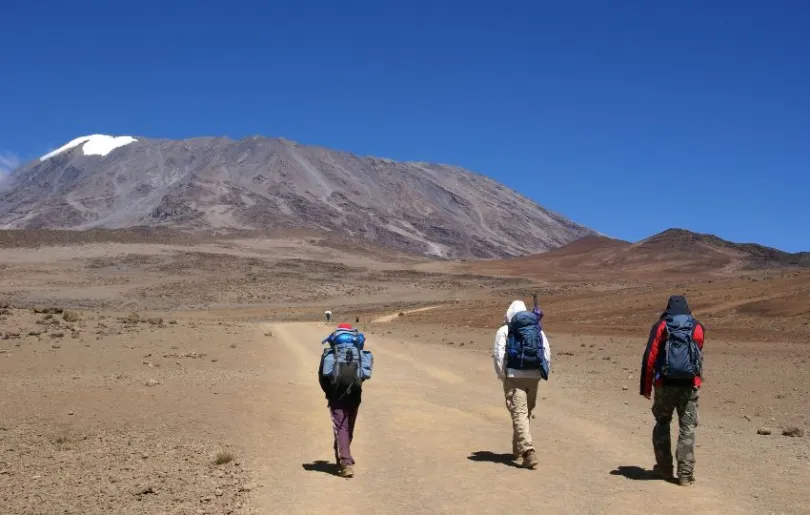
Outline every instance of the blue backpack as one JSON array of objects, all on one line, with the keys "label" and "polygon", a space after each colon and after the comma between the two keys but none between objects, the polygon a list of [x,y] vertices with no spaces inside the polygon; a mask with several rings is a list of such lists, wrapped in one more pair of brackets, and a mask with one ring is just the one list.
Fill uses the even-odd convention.
[{"label": "blue backpack", "polygon": [[322,375],[327,378],[334,389],[348,394],[354,386],[372,378],[373,356],[371,352],[364,349],[365,336],[355,329],[337,329],[323,343],[329,343],[329,347],[324,350],[322,357],[323,362]]},{"label": "blue backpack", "polygon": [[538,316],[529,310],[515,314],[508,325],[506,364],[508,368],[515,370],[539,370],[543,379],[547,380],[549,373],[549,365],[545,358],[543,341]]},{"label": "blue backpack", "polygon": [[703,353],[693,337],[696,321],[691,315],[682,315],[668,316],[664,318],[667,333],[667,337],[664,347],[659,355],[659,369],[661,376],[667,379],[693,379],[701,375],[702,369]]}]

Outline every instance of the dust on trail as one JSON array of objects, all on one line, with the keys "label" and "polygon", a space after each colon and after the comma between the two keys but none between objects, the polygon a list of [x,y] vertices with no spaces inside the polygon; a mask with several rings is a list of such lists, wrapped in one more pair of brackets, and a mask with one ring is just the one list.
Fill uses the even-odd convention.
[{"label": "dust on trail", "polygon": [[[399,317],[399,312],[397,312],[377,318],[371,321],[371,323],[387,323],[393,321]],[[424,307],[405,311],[401,312],[406,315],[414,313],[423,312],[439,308],[441,306],[427,306],[429,307]]]},{"label": "dust on trail", "polygon": [[366,345],[376,355],[374,377],[366,384],[352,451],[357,461],[355,479],[347,480],[333,476],[332,430],[325,400],[316,378],[322,339],[330,328],[320,323],[265,324],[256,335],[272,330],[272,343],[254,358],[266,361],[265,405],[257,404],[251,431],[259,436],[250,461],[259,485],[255,499],[258,513],[504,513],[645,513],[753,513],[734,493],[713,488],[711,481],[700,481],[687,489],[661,481],[635,481],[610,473],[620,465],[650,466],[652,455],[647,438],[631,437],[619,426],[577,415],[581,407],[548,384],[543,384],[533,431],[542,466],[534,472],[510,464],[511,428],[499,385],[494,379],[490,361],[483,354],[374,337]]}]

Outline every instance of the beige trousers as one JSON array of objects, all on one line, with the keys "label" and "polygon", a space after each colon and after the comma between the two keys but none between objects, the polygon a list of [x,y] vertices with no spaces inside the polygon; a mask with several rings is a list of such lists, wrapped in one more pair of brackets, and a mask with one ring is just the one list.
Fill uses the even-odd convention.
[{"label": "beige trousers", "polygon": [[503,384],[506,404],[511,416],[513,428],[513,434],[512,453],[517,458],[522,457],[526,452],[534,449],[530,427],[531,416],[536,404],[539,380],[534,378],[505,378]]}]

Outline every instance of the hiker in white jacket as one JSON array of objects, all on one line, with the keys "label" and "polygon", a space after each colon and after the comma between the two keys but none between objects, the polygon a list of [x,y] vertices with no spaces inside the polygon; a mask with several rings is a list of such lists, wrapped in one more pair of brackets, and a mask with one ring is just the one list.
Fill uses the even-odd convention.
[{"label": "hiker in white jacket", "polygon": [[[493,358],[496,375],[502,381],[507,408],[511,414],[513,425],[513,442],[512,449],[515,460],[522,458],[524,467],[532,469],[537,468],[538,460],[532,441],[530,426],[531,414],[535,407],[539,383],[542,378],[540,370],[518,370],[506,367],[506,352],[508,332],[508,324],[516,314],[527,310],[524,301],[517,300],[512,302],[506,313],[503,324],[496,333],[493,351]],[[541,335],[543,343],[543,352],[546,362],[550,365],[551,360],[549,343],[545,334],[541,329]]]}]

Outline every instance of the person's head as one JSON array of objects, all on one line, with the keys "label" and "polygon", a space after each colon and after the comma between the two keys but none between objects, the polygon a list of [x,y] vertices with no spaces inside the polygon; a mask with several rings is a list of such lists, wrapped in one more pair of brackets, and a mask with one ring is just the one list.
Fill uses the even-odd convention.
[{"label": "person's head", "polygon": [[526,307],[524,302],[520,300],[516,300],[511,303],[506,312],[504,319],[504,323],[509,323],[515,314],[520,313],[518,312],[526,311]]},{"label": "person's head", "polygon": [[352,330],[353,328],[351,325],[351,324],[346,323],[342,323],[337,326],[337,330],[338,329]]},{"label": "person's head", "polygon": [[669,298],[665,311],[662,313],[661,318],[668,316],[684,315],[691,315],[691,311],[685,297],[680,295],[674,295]]}]

